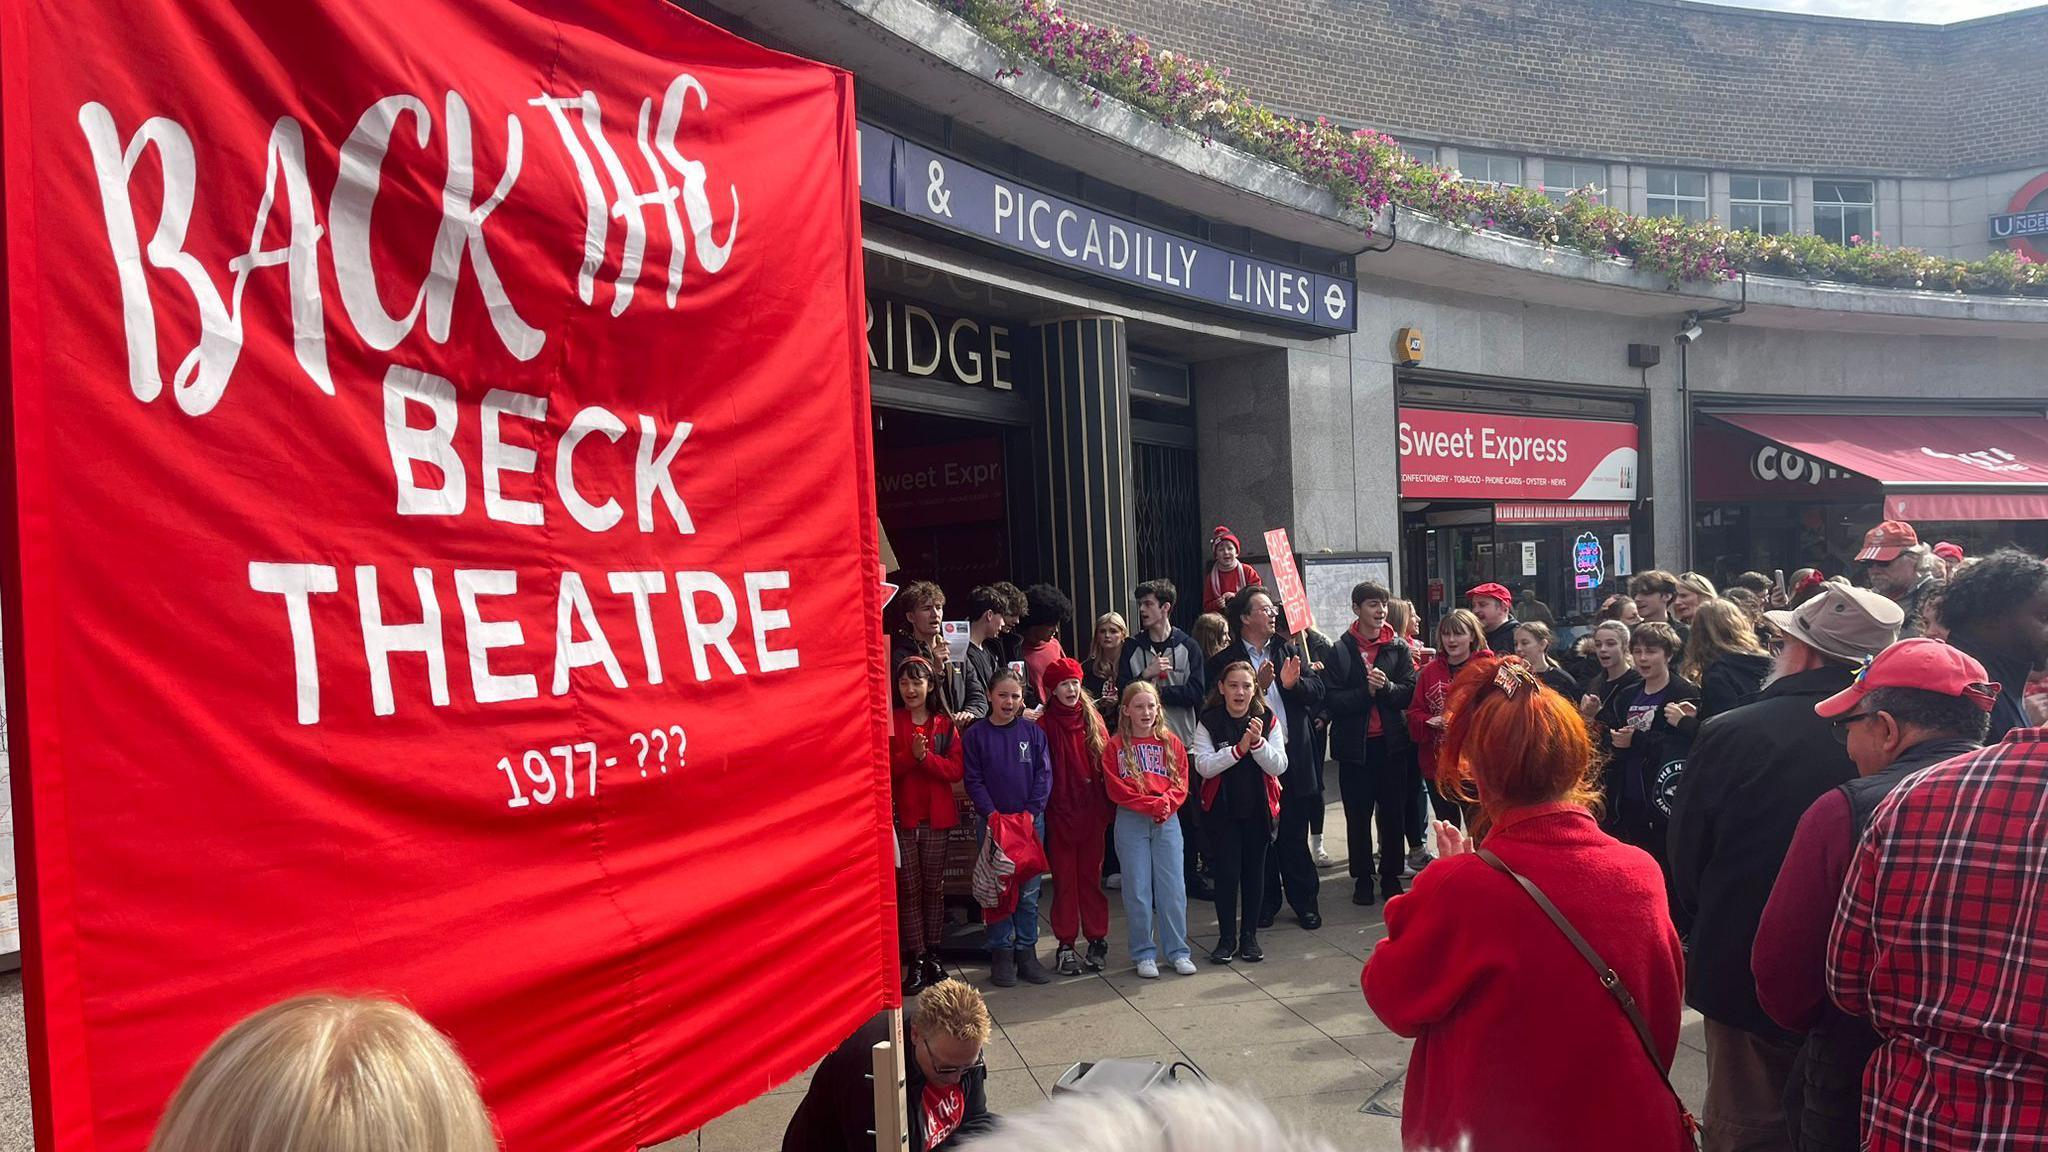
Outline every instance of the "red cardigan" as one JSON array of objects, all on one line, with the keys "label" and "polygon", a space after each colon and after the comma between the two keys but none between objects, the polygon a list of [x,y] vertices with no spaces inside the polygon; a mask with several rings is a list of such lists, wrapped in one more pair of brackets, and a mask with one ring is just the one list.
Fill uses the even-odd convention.
[{"label": "red cardigan", "polygon": [[[890,762],[897,826],[910,829],[926,823],[934,829],[951,829],[959,823],[959,812],[953,786],[964,778],[962,742],[948,715],[935,711],[924,726],[912,725],[909,710],[899,707],[893,711],[890,747]],[[912,755],[912,734],[922,731],[934,746],[922,763]],[[947,748],[942,754],[936,747],[943,742]]]},{"label": "red cardigan", "polygon": [[[1591,969],[1525,892],[1471,854],[1436,861],[1384,909],[1388,934],[1373,950],[1361,978],[1368,1005],[1394,1033],[1415,1038],[1403,1099],[1403,1143],[1406,1148],[1454,1148],[1469,1133],[1472,1152],[1680,1152],[1678,1110],[1621,1011]],[[1541,888],[1620,976],[1640,1005],[1667,1070],[1676,1052],[1682,1007],[1683,959],[1658,865],[1649,855],[1607,836],[1583,808],[1551,803],[1505,814],[1485,842],[1503,861]]]}]

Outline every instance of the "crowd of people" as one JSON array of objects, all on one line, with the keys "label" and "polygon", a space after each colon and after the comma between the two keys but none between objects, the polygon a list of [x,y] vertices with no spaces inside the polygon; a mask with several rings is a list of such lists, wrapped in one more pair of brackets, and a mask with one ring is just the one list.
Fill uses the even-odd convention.
[{"label": "crowd of people", "polygon": [[[1802,571],[1788,581],[1740,575],[1726,592],[1696,573],[1640,572],[1581,640],[1561,650],[1548,620],[1519,620],[1508,588],[1483,583],[1420,644],[1414,608],[1370,580],[1352,590],[1353,620],[1334,637],[1290,629],[1224,529],[1206,591],[1221,600],[1190,635],[1171,623],[1178,589],[1161,579],[1134,588],[1135,633],[1113,612],[1094,622],[1085,660],[1060,646],[1074,609],[1056,588],[975,588],[964,653],[943,638],[943,593],[928,583],[907,586],[892,668],[891,772],[899,842],[903,980],[915,999],[904,1037],[912,1147],[1305,1147],[1250,1101],[1176,1088],[1144,1101],[1069,1101],[1000,1135],[984,1094],[990,1019],[982,993],[938,965],[947,844],[964,817],[983,830],[981,858],[1010,865],[975,878],[995,986],[1104,970],[1111,950],[1104,873],[1119,875],[1132,963],[1140,977],[1194,973],[1189,901],[1214,902],[1216,965],[1261,961],[1259,934],[1287,907],[1308,928],[1320,923],[1317,855],[1325,759],[1336,759],[1355,903],[1386,901],[1386,931],[1360,975],[1366,1003],[1391,1031],[1415,1039],[1404,1088],[1403,1144],[1411,1149],[2016,1150],[2043,1147],[2048,1121],[2048,699],[2030,686],[2048,665],[2048,562],[2010,548],[1975,560],[1922,545],[1910,525],[1887,521],[1865,537],[1866,585]],[[471,1074],[448,1040],[403,1006],[317,995],[270,1007],[230,1029],[202,1057],[163,1113],[152,1151],[363,1148],[480,1152],[497,1144]],[[876,1124],[867,1053],[887,1030],[879,1017],[822,1061],[785,1137],[785,1150],[869,1149]],[[1704,1016],[1708,1083],[1698,1119],[1669,1080],[1685,1006]],[[1053,968],[1038,959],[1038,895],[1052,875]]]},{"label": "crowd of people", "polygon": [[[1055,897],[1053,970],[1035,957],[1036,878],[1021,879],[987,936],[995,986],[1103,969],[1109,952],[1104,875],[1122,887],[1130,960],[1141,977],[1195,972],[1190,903],[1214,905],[1212,965],[1261,962],[1260,932],[1287,910],[1305,927],[1319,926],[1325,762],[1335,760],[1353,902],[1387,902],[1387,933],[1361,977],[1370,1006],[1391,1029],[1418,1039],[1408,1076],[1403,1138],[1413,1148],[1686,1147],[1698,1136],[1709,1149],[2019,1148],[2048,1130],[2048,932],[2039,895],[2048,873],[2047,694],[2036,690],[2048,663],[2048,563],[2010,548],[1975,560],[1889,520],[1865,535],[1860,586],[1844,573],[1736,574],[1723,589],[1702,573],[1637,572],[1569,641],[1543,604],[1498,583],[1478,584],[1423,637],[1415,607],[1371,580],[1352,589],[1353,618],[1333,634],[1292,628],[1226,528],[1214,533],[1202,615],[1188,633],[1171,623],[1178,590],[1159,579],[1132,590],[1138,631],[1113,612],[1094,622],[1085,662],[1056,649],[1072,608],[1054,588],[977,587],[953,730],[966,730],[964,766],[923,767],[915,734],[936,716],[899,675],[898,781],[966,779],[975,822],[1022,814],[1040,829]],[[1704,1015],[1710,1084],[1697,1122],[1667,1080],[1685,1005]],[[905,922],[931,923],[940,895],[909,866],[925,809],[902,805]],[[940,666],[936,588],[913,584],[901,648]],[[906,956],[906,989],[929,985],[937,966]],[[1575,1105],[1586,1084],[1601,1084],[1601,1107]]]}]

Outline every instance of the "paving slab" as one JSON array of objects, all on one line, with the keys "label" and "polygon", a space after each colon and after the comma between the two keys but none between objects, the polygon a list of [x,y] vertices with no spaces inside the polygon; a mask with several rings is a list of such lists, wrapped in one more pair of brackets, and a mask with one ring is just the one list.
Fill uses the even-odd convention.
[{"label": "paving slab", "polygon": [[1319,1136],[1340,1152],[1401,1152],[1399,1119],[1367,1115],[1359,1111],[1365,1097],[1347,1092],[1337,1092],[1304,1097],[1276,1099],[1265,1101],[1284,1121],[1300,1131]]},{"label": "paving slab", "polygon": [[1280,1001],[1325,1035],[1334,1038],[1385,1034],[1390,1031],[1371,1011],[1360,992],[1355,989],[1349,991],[1293,997],[1282,997]]},{"label": "paving slab", "polygon": [[1267,999],[1262,1001],[1209,1005],[1180,1009],[1165,1009],[1148,1012],[1148,1018],[1173,1046],[1186,1050],[1190,1046],[1215,1047],[1315,1040],[1323,1034],[1277,1000]]},{"label": "paving slab", "polygon": [[1344,1092],[1361,1101],[1386,1079],[1331,1038],[1319,1036],[1312,1039],[1271,1044],[1209,1045],[1190,1042],[1183,1050],[1212,1080],[1266,1100],[1292,1096]]},{"label": "paving slab", "polygon": [[[1029,1067],[1115,1057],[1133,1057],[1174,1050],[1177,1044],[1145,1015],[1119,998],[1109,1003],[1069,1017],[1005,1024],[1002,1029]],[[1221,1011],[1237,1006],[1223,1005],[1218,1007],[1180,1010],[1203,1013]]]},{"label": "paving slab", "polygon": [[1360,986],[1361,960],[1317,940],[1315,948],[1306,950],[1299,959],[1270,958],[1263,964],[1246,966],[1245,977],[1276,998],[1290,998],[1348,992],[1362,1001],[1363,995]]},{"label": "paving slab", "polygon": [[1381,1074],[1383,1080],[1398,1075],[1406,1069],[1414,1041],[1385,1032],[1378,1032],[1336,1039],[1340,1045]]}]

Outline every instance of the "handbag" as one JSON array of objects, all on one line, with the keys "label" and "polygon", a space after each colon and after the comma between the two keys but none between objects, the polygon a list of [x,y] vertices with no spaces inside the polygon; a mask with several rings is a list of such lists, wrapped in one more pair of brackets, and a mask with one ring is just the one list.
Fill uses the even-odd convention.
[{"label": "handbag", "polygon": [[1476,849],[1476,855],[1489,866],[1517,883],[1531,898],[1597,974],[1603,987],[1627,1016],[1647,1058],[1658,1073],[1674,1102],[1686,1146],[1699,1149],[1701,1141],[1701,1125],[1685,1104],[1656,1054],[1654,1040],[1638,1004],[1617,973],[1599,955],[1546,895],[1535,884],[1512,869],[1490,850],[1483,847]]}]

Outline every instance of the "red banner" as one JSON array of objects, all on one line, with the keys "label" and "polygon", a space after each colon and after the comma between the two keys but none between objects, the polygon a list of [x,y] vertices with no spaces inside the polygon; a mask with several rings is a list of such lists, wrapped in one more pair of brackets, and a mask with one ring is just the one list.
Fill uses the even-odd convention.
[{"label": "red banner", "polygon": [[1264,538],[1274,579],[1274,587],[1278,595],[1288,631],[1298,633],[1315,626],[1305,586],[1297,567],[1285,528],[1266,531]]},{"label": "red banner", "polygon": [[656,0],[362,0],[332,5],[189,0],[21,1],[0,13],[11,471],[4,507],[6,635],[38,1148],[140,1150],[173,1086],[223,1027],[272,1001],[313,988],[397,995],[456,1038],[512,1150],[623,1150],[676,1135],[788,1078],[897,995],[876,547],[850,76],[745,43]]},{"label": "red banner", "polygon": [[1404,498],[1419,499],[1634,501],[1639,481],[1637,426],[1631,423],[1470,413],[1403,407],[1399,409],[1400,492]]}]

